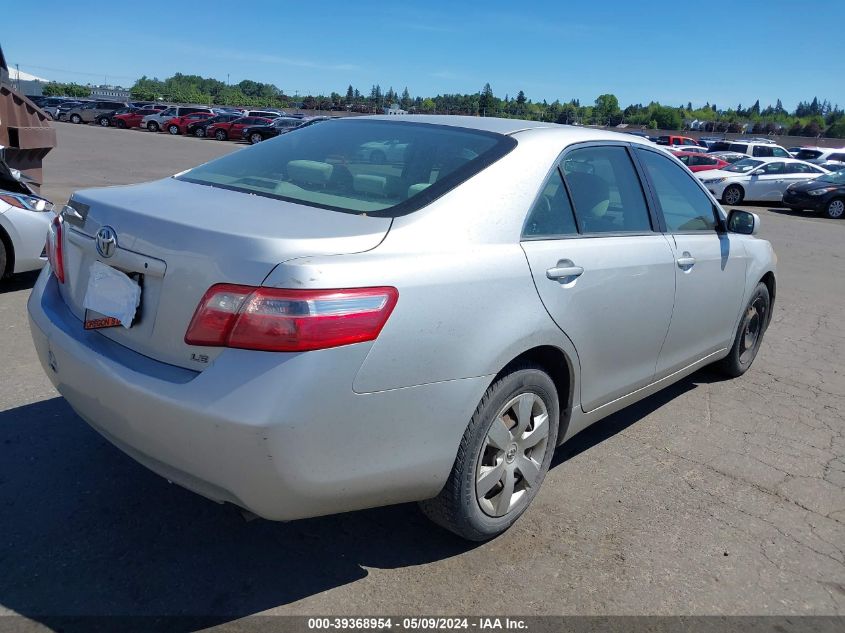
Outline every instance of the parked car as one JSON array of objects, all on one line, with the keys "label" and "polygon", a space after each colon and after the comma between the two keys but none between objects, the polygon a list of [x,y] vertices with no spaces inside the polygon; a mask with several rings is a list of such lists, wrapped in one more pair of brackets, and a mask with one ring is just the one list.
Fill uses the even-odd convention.
[{"label": "parked car", "polygon": [[196,112],[204,112],[214,114],[213,108],[198,106],[172,106],[153,114],[146,115],[140,122],[140,127],[152,132],[157,132],[161,130],[164,124],[172,118],[183,116]]},{"label": "parked car", "polygon": [[113,124],[119,128],[124,129],[129,128],[140,127],[142,119],[149,115],[158,114],[159,110],[145,109],[134,109],[125,113],[117,114],[113,117]]},{"label": "parked car", "polygon": [[[556,447],[593,423],[713,362],[731,377],[750,368],[770,321],[775,293],[775,257],[769,243],[756,237],[760,218],[740,209],[727,215],[685,167],[666,152],[629,135],[528,121],[449,116],[328,120],[247,148],[159,182],[77,191],[68,204],[76,210],[51,228],[51,266],[36,282],[28,304],[34,347],[48,377],[81,417],[129,455],[170,480],[218,501],[231,502],[267,519],[288,520],[414,500],[437,523],[471,540],[486,540],[506,530],[536,496]],[[401,165],[376,165],[359,159],[359,148],[387,143],[406,146]]]},{"label": "parked car", "polygon": [[698,146],[698,142],[693,138],[676,135],[660,135],[656,141],[658,145],[677,146]]},{"label": "parked car", "polygon": [[800,149],[796,155],[797,159],[806,161],[815,164],[820,164],[829,161],[845,161],[845,148],[804,147]]},{"label": "parked car", "polygon": [[238,113],[218,113],[215,116],[194,121],[187,126],[186,130],[186,134],[202,138],[206,136],[206,130],[208,126],[217,123],[227,123],[243,117]]},{"label": "parked car", "polygon": [[216,114],[209,112],[195,112],[175,117],[165,122],[164,127],[170,134],[174,135],[185,134],[188,126],[192,123],[213,118]]},{"label": "parked car", "polygon": [[839,171],[845,168],[845,161],[837,160],[828,160],[821,163],[817,163],[818,166],[828,171],[833,172]]},{"label": "parked car", "polygon": [[765,158],[754,159],[746,158],[720,170],[709,171],[699,176],[705,186],[725,205],[737,205],[745,201],[781,201],[785,190],[791,184],[808,180],[828,172],[815,165],[795,159]]},{"label": "parked car", "polygon": [[41,269],[46,263],[45,243],[51,221],[56,217],[52,212],[53,208],[52,203],[44,198],[35,194],[21,179],[19,173],[9,168],[2,158],[3,147],[0,147],[0,280],[13,274]]},{"label": "parked car", "polygon": [[375,141],[365,143],[357,150],[357,157],[363,161],[376,164],[399,163],[405,160],[405,153],[408,148],[407,144],[395,139]]},{"label": "parked car", "polygon": [[677,151],[670,152],[675,156],[693,172],[697,172],[718,169],[723,169],[731,164],[713,156],[696,152]]},{"label": "parked car", "polygon": [[113,113],[118,110],[127,108],[128,104],[124,102],[106,101],[93,101],[79,105],[67,111],[67,120],[73,123],[90,123],[96,121],[97,117],[103,114]]},{"label": "parked car", "polygon": [[229,140],[241,140],[243,128],[259,125],[267,125],[272,122],[272,119],[261,117],[241,117],[231,121],[221,121],[207,126],[206,131],[206,136],[213,137],[220,141]]},{"label": "parked car", "polygon": [[757,157],[764,158],[768,157],[783,158],[792,158],[787,150],[769,141],[720,141],[711,145],[709,152],[713,152],[730,151],[744,154],[750,157]]},{"label": "parked car", "polygon": [[273,110],[245,110],[242,116],[249,117],[257,117],[273,119],[284,116],[284,112],[277,111]]},{"label": "parked car", "polygon": [[824,174],[806,182],[791,184],[784,193],[782,201],[788,207],[798,210],[811,210],[824,213],[830,219],[845,219],[845,164],[842,169],[832,173]]},{"label": "parked car", "polygon": [[94,122],[102,127],[108,127],[114,125],[116,125],[114,121],[114,117],[121,114],[125,114],[134,111],[136,108],[130,106],[118,110],[110,111],[100,114],[95,117]]},{"label": "parked car", "polygon": [[802,149],[804,148],[802,147],[789,147],[791,148],[787,148],[787,152],[789,153],[791,157],[796,158],[797,153]]},{"label": "parked car", "polygon": [[326,117],[314,117],[310,119],[303,119],[291,117],[278,117],[268,124],[247,127],[242,130],[242,137],[247,140],[252,144],[257,143],[290,131],[294,129],[320,121],[329,119]]},{"label": "parked car", "polygon": [[737,152],[725,151],[717,151],[715,152],[708,152],[708,155],[732,164],[738,161],[744,159],[749,157],[745,154]]},{"label": "parked car", "polygon": [[52,108],[48,108],[46,111],[54,120],[61,121],[67,121],[67,115],[70,110],[90,102],[86,101],[77,100],[75,101],[66,101]]}]

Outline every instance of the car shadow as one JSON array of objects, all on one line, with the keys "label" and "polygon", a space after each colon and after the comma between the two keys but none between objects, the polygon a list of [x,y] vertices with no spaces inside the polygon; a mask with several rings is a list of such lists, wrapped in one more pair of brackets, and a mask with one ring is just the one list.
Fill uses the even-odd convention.
[{"label": "car shadow", "polygon": [[32,289],[37,281],[40,271],[33,271],[19,274],[0,280],[0,294]]},{"label": "car shadow", "polygon": [[[56,398],[0,412],[0,582],[0,607],[62,631],[120,630],[192,630],[220,624],[284,605],[367,577],[369,567],[388,569],[419,565],[459,555],[477,547],[429,524],[413,503],[287,523],[246,519],[235,507],[215,504],[165,481],[121,453],[78,418],[62,398]],[[655,395],[612,416],[576,436],[556,452],[553,467],[587,451],[697,385],[718,379],[709,373],[700,372]]]},{"label": "car shadow", "polygon": [[802,211],[786,208],[768,208],[767,211],[777,214],[797,217],[812,218],[822,217],[820,213],[812,210]]}]

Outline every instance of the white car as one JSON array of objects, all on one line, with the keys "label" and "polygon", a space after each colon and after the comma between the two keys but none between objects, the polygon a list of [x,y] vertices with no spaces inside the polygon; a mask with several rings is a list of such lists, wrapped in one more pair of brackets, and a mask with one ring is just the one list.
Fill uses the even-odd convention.
[{"label": "white car", "polygon": [[173,106],[154,114],[150,114],[144,117],[140,123],[140,127],[156,133],[161,130],[166,122],[175,117],[185,116],[185,115],[198,112],[206,112],[214,114],[215,112],[212,108],[195,106]]},{"label": "white car", "polygon": [[756,201],[781,201],[786,188],[791,184],[812,179],[828,172],[824,169],[806,162],[794,159],[776,158],[744,158],[723,169],[700,172],[696,175],[713,195],[727,205],[738,205],[745,200]]},{"label": "white car", "polygon": [[811,163],[819,165],[828,161],[832,161],[845,162],[845,148],[806,147],[804,147],[796,151],[795,158]]},{"label": "white car", "polygon": [[0,159],[0,279],[13,274],[41,269],[47,263],[45,248],[47,236],[51,221],[56,217],[52,212],[52,203],[45,199],[27,192],[28,188],[20,182],[15,171],[8,168],[4,162]]},{"label": "white car", "polygon": [[771,142],[758,141],[752,140],[739,139],[731,141],[727,140],[717,142],[710,146],[708,152],[728,151],[741,153],[756,158],[791,158],[790,153],[784,148]]}]

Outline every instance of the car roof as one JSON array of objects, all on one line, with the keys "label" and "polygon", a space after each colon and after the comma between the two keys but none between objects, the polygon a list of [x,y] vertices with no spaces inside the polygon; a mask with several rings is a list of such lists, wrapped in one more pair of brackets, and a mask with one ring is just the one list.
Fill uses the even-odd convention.
[{"label": "car roof", "polygon": [[[363,117],[348,117],[349,120],[358,120],[362,119],[400,122],[421,123],[435,125],[452,126],[491,132],[507,135],[526,129],[552,127],[568,127],[556,124],[543,122],[491,117],[458,116],[454,115],[374,115]],[[630,134],[625,136],[630,139]]]}]

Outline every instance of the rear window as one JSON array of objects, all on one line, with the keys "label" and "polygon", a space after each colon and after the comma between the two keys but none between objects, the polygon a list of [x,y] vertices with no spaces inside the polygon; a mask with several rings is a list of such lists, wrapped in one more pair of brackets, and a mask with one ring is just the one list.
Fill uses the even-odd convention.
[{"label": "rear window", "polygon": [[730,150],[731,143],[723,141],[717,141],[712,144],[709,149],[710,152],[725,151]]},{"label": "rear window", "polygon": [[748,147],[746,144],[731,143],[728,150],[744,154],[747,153]]},{"label": "rear window", "polygon": [[804,149],[800,149],[797,153],[795,157],[800,160],[812,160],[818,158],[822,153],[822,151],[816,150]]},{"label": "rear window", "polygon": [[517,145],[513,138],[494,133],[455,127],[405,122],[336,120],[302,128],[200,166],[178,176],[180,180],[275,198],[338,211],[392,217],[407,214],[431,202],[506,154]]}]

